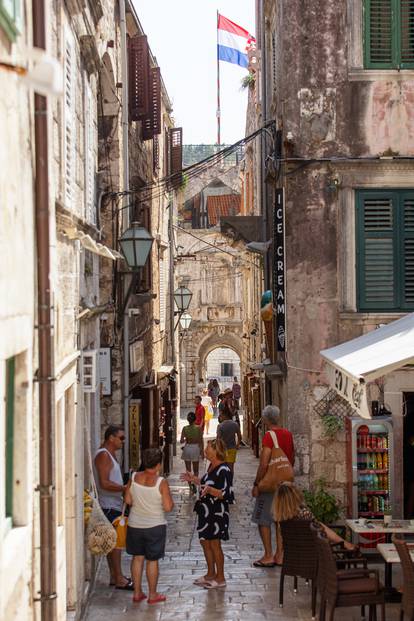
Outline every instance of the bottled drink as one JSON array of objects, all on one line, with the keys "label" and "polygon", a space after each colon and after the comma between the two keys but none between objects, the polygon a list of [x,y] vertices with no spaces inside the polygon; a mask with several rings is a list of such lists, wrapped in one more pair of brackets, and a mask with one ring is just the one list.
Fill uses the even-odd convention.
[{"label": "bottled drink", "polygon": [[383,438],[383,447],[384,449],[388,449],[388,435],[385,435]]},{"label": "bottled drink", "polygon": [[380,496],[379,499],[379,512],[383,513],[385,505],[385,501],[383,496]]},{"label": "bottled drink", "polygon": [[376,435],[372,435],[371,438],[371,447],[372,449],[376,449],[377,447],[377,437]]},{"label": "bottled drink", "polygon": [[383,467],[383,469],[388,469],[388,455],[387,453],[383,453],[382,463]]},{"label": "bottled drink", "polygon": [[371,437],[372,436],[368,435],[366,437],[366,447],[367,449],[371,449]]},{"label": "bottled drink", "polygon": [[376,496],[374,496],[372,502],[373,512],[378,513],[379,509],[379,504],[378,497]]},{"label": "bottled drink", "polygon": [[372,483],[374,491],[379,489],[378,480],[378,476],[375,474],[373,474],[372,477]]},{"label": "bottled drink", "polygon": [[377,466],[378,470],[382,470],[382,453],[377,453]]},{"label": "bottled drink", "polygon": [[381,449],[384,448],[383,445],[383,436],[378,436],[377,441],[377,448]]},{"label": "bottled drink", "polygon": [[360,434],[357,434],[357,449],[360,449],[361,447],[361,438]]}]

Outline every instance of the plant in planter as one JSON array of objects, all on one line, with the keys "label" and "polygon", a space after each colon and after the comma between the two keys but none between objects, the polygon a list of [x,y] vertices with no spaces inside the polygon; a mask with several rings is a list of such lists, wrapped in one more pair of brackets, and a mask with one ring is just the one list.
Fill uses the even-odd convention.
[{"label": "plant in planter", "polygon": [[253,88],[255,85],[255,75],[253,72],[249,72],[247,75],[242,78],[241,83],[241,89],[244,90],[248,88]]},{"label": "plant in planter", "polygon": [[328,412],[328,413],[322,416],[321,418],[324,431],[323,433],[324,437],[331,439],[335,437],[338,432],[344,430],[345,426],[343,418]]},{"label": "plant in planter", "polygon": [[307,506],[317,520],[327,525],[332,524],[339,518],[340,514],[341,506],[337,498],[326,490],[326,480],[321,477],[315,481],[311,489],[309,490],[304,490],[304,497]]}]

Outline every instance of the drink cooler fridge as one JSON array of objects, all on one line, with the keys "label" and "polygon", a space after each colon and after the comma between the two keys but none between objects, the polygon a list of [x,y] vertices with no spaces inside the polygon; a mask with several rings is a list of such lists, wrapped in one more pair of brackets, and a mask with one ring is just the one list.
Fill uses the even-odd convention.
[{"label": "drink cooler fridge", "polygon": [[359,419],[351,419],[351,455],[352,479],[352,490],[349,497],[352,502],[350,509],[351,517],[356,518],[361,517],[382,519],[384,514],[384,509],[393,507],[393,482],[394,462],[392,417],[376,417],[371,420]]}]

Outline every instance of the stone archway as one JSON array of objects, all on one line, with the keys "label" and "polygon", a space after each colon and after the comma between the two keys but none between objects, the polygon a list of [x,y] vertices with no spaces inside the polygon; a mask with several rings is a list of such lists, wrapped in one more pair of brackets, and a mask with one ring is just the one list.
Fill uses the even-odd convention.
[{"label": "stone archway", "polygon": [[197,393],[197,385],[201,377],[205,379],[203,375],[207,356],[215,349],[222,347],[232,349],[240,359],[241,373],[242,375],[246,368],[245,347],[242,338],[241,326],[231,331],[223,325],[215,326],[191,327],[188,337],[181,341],[180,348],[181,380],[180,379],[181,391],[181,403],[183,407],[188,407],[192,405],[194,397]]},{"label": "stone archway", "polygon": [[198,360],[197,367],[198,377],[202,376],[205,366],[206,359],[209,353],[218,348],[228,348],[234,351],[238,356],[242,364],[243,344],[242,340],[238,335],[226,332],[222,335],[218,332],[215,333],[211,334],[200,343],[197,354]]}]

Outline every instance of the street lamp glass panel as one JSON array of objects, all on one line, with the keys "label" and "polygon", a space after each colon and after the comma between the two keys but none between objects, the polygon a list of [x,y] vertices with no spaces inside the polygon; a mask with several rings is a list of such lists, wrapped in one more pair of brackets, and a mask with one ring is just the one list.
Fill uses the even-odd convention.
[{"label": "street lamp glass panel", "polygon": [[149,232],[143,227],[139,226],[137,223],[133,223],[131,227],[126,230],[122,235],[119,241],[120,248],[128,265],[132,269],[136,269],[144,266],[148,258],[153,241],[153,239]]},{"label": "street lamp glass panel", "polygon": [[183,313],[179,319],[181,327],[185,330],[188,330],[191,324],[192,320],[192,316],[188,313]]},{"label": "street lamp glass panel", "polygon": [[188,288],[181,286],[174,293],[174,298],[177,308],[179,312],[183,312],[188,309],[193,294]]}]

